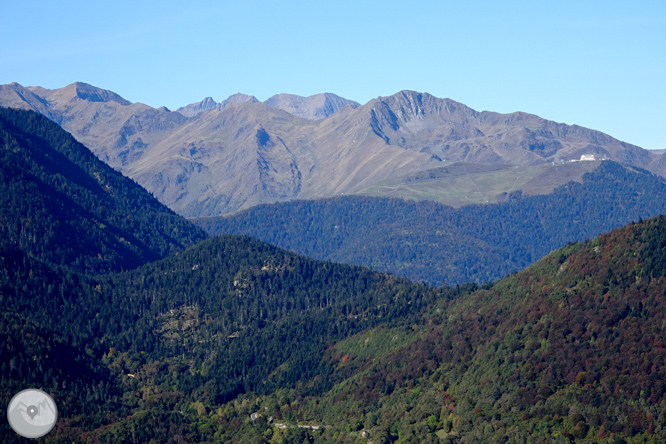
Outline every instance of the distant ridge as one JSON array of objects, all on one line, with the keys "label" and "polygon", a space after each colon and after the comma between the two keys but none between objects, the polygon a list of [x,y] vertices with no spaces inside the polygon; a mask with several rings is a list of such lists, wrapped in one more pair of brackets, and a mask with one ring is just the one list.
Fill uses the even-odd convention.
[{"label": "distant ridge", "polygon": [[71,99],[77,98],[93,102],[108,102],[112,101],[124,106],[130,105],[131,103],[115,93],[110,91],[101,89],[85,83],[77,82],[62,89],[63,97],[71,97]]},{"label": "distant ridge", "polygon": [[331,93],[324,93],[306,97],[290,94],[278,94],[271,97],[264,102],[270,106],[281,109],[293,115],[310,120],[318,120],[326,118],[334,114],[348,106],[352,108],[357,108],[361,105],[354,101],[346,99]]},{"label": "distant ridge", "polygon": [[15,82],[7,85],[0,85],[0,105],[4,107],[29,110],[33,110],[45,115],[53,120],[53,115],[49,109],[50,105],[48,101],[43,97],[33,92],[33,90],[44,91],[49,91],[42,88],[26,88]]},{"label": "distant ridge", "polygon": [[[357,102],[343,98],[334,94],[328,93],[323,93],[306,97],[290,94],[277,94],[267,99],[264,103],[272,107],[283,110],[295,116],[304,118],[310,120],[319,120],[330,116],[348,106],[355,108],[361,106]],[[202,101],[185,106],[175,110],[187,117],[193,117],[204,112],[215,110],[220,110],[231,104],[252,103],[259,102],[254,96],[238,93],[230,96],[222,102],[218,103],[210,97],[206,97]]]},{"label": "distant ridge", "polygon": [[[572,180],[579,181],[586,168],[578,168],[579,175],[559,174],[559,165],[584,159],[610,159],[664,176],[666,172],[666,154],[645,150],[591,129],[549,121],[523,111],[509,114],[476,111],[456,101],[413,91],[402,91],[387,97],[378,97],[361,106],[332,94],[319,94],[308,97],[281,94],[259,103],[253,96],[236,94],[217,104],[211,97],[175,112],[128,101],[112,92],[78,82],[55,91],[37,87],[25,88],[16,83],[0,86],[0,105],[39,111],[66,129],[104,161],[140,183],[166,205],[185,216],[210,216],[228,214],[263,203],[354,194],[432,200],[454,205],[497,202],[504,194],[520,190],[528,194],[548,194],[556,187]],[[488,173],[475,173],[474,180],[456,181],[443,169],[455,164],[487,166]]]},{"label": "distant ridge", "polygon": [[187,117],[193,117],[201,113],[213,110],[219,110],[223,109],[230,104],[250,103],[259,102],[254,96],[237,93],[230,96],[222,102],[220,103],[215,102],[211,97],[207,97],[200,102],[194,103],[175,110]]},{"label": "distant ridge", "polygon": [[111,91],[102,89],[83,82],[76,82],[63,88],[55,90],[49,90],[39,87],[29,87],[28,89],[48,103],[53,102],[63,103],[70,102],[78,99],[90,102],[114,102],[126,107],[132,103]]}]

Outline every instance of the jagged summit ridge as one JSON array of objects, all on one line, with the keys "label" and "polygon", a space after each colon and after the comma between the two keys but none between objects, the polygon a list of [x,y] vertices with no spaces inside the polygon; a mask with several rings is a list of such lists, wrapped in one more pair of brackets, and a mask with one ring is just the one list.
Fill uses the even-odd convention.
[{"label": "jagged summit ridge", "polygon": [[237,93],[232,95],[231,95],[226,99],[222,102],[223,108],[224,107],[230,104],[251,103],[255,103],[260,101],[252,95],[249,95],[241,93]]},{"label": "jagged summit ridge", "polygon": [[177,109],[176,111],[187,117],[193,117],[201,113],[213,110],[219,110],[223,109],[230,104],[254,103],[259,101],[253,96],[240,93],[237,93],[230,96],[222,102],[218,103],[211,97],[207,97],[201,101]]},{"label": "jagged summit ridge", "polygon": [[[331,93],[322,93],[306,97],[292,94],[277,94],[271,97],[264,102],[266,105],[283,110],[295,116],[311,120],[319,120],[330,116],[347,107],[356,108],[360,106],[357,102],[343,98]],[[193,117],[201,113],[213,110],[220,110],[231,104],[252,103],[259,102],[256,97],[240,93],[237,93],[230,96],[222,102],[218,103],[210,97],[207,97],[201,101],[179,108],[177,111],[187,117]]]},{"label": "jagged summit ridge", "polygon": [[71,91],[80,99],[92,102],[107,102],[112,101],[124,106],[132,105],[131,103],[117,94],[111,91],[102,89],[86,83],[80,82],[76,82],[63,89],[63,92],[67,92]]},{"label": "jagged summit ridge", "polygon": [[75,82],[62,88],[51,90],[39,87],[28,87],[27,89],[49,102],[56,102],[61,103],[78,99],[90,102],[98,102],[103,103],[114,102],[126,107],[133,104],[114,92],[100,88],[94,86],[83,82]]},{"label": "jagged summit ridge", "polygon": [[356,108],[360,106],[357,102],[343,98],[331,93],[314,94],[307,97],[291,94],[277,94],[271,97],[264,102],[269,106],[281,109],[293,115],[311,120],[319,120],[330,116],[347,107]]},{"label": "jagged summit ridge", "polygon": [[206,97],[201,102],[193,103],[177,109],[176,112],[177,112],[187,117],[191,117],[195,116],[200,113],[212,110],[217,109],[220,104],[215,101],[212,97]]}]

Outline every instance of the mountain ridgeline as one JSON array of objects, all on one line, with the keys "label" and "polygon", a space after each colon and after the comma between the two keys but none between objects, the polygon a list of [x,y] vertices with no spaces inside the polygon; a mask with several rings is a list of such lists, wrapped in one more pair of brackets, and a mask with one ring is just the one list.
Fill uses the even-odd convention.
[{"label": "mountain ridgeline", "polygon": [[[455,101],[412,91],[402,91],[387,97],[378,97],[362,105],[329,93],[307,97],[279,94],[262,103],[252,96],[237,93],[219,104],[210,98],[175,111],[127,101],[117,94],[79,82],[56,90],[12,84],[0,86],[0,106],[25,108],[42,113],[66,129],[105,162],[138,182],[173,210],[186,217],[226,215],[263,203],[339,196],[343,193],[433,200],[457,206],[472,203],[498,202],[505,193],[521,190],[528,194],[545,194],[571,180],[580,180],[585,168],[573,168],[569,174],[557,174],[553,166],[586,156],[617,161],[661,175],[666,174],[666,163],[663,153],[650,152],[590,129],[553,122],[522,112],[503,114],[475,110]],[[459,176],[443,174],[444,169],[459,163],[485,166],[493,171]]]},{"label": "mountain ridgeline", "polygon": [[92,272],[116,271],[131,268],[168,255],[203,240],[207,235],[163,205],[137,184],[121,175],[95,157],[91,152],[58,126],[44,117],[32,112],[0,108],[0,201],[0,229],[3,241],[48,263],[70,266],[79,271]]},{"label": "mountain ridgeline", "polygon": [[582,183],[572,182],[557,189],[550,195],[528,196],[518,193],[507,195],[504,203],[488,205],[470,205],[456,209],[434,202],[352,196],[310,201],[297,201],[258,206],[232,216],[213,218],[200,218],[193,221],[212,234],[232,233],[248,235],[296,252],[315,258],[365,266],[435,285],[447,284],[454,285],[469,282],[486,283],[520,270],[568,242],[583,240],[636,220],[666,213],[666,180],[646,171],[621,165],[611,161],[603,161],[594,171],[584,174]]},{"label": "mountain ridgeline", "polygon": [[[41,440],[48,443],[181,442],[295,443],[424,442],[520,444],[524,442],[625,444],[666,442],[666,313],[666,216],[642,220],[582,242],[568,244],[521,271],[491,284],[436,288],[365,268],[310,259],[246,236],[228,235],[206,238],[203,231],[158,203],[149,193],[104,165],[54,123],[33,112],[0,109],[2,192],[0,259],[0,403],[7,405],[12,395],[25,387],[43,388],[55,398],[60,416],[55,428]],[[516,254],[539,254],[525,240],[554,232],[559,212],[574,206],[600,227],[645,208],[644,194],[657,201],[662,192],[660,179],[636,168],[606,161],[582,181],[557,190],[555,201],[509,196],[505,204],[491,206],[496,222],[470,229],[479,244],[499,244],[503,236],[515,237]],[[479,214],[429,204],[409,202],[422,213],[402,212],[402,200],[346,199],[328,200],[334,231],[346,226],[359,229],[348,209],[361,213],[378,233],[388,214],[415,223],[427,215],[449,232],[464,236],[463,226]],[[24,442],[4,421],[0,426],[2,443]],[[83,88],[78,93],[101,104],[115,97]],[[574,223],[558,227],[567,234],[577,231]],[[508,228],[522,219],[524,234]],[[614,202],[613,211],[604,206],[603,200]],[[395,233],[409,228],[396,224]],[[462,222],[447,227],[448,219]]]}]

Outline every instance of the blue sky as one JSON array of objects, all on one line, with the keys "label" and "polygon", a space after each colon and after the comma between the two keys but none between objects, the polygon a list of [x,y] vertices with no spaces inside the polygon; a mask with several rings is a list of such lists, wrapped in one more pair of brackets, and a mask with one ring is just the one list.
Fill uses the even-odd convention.
[{"label": "blue sky", "polygon": [[557,2],[495,1],[416,1],[411,3],[387,1],[173,1],[151,2],[117,0],[110,2],[3,0],[0,5],[0,85],[14,81],[26,86],[61,87],[78,80],[114,91],[130,101],[175,108],[212,96],[217,102],[236,92],[252,94],[261,100],[282,92],[306,95],[329,91],[363,103],[407,88],[457,100],[478,110],[530,112],[552,120],[594,128],[647,149],[666,148],[666,1],[561,1]]}]

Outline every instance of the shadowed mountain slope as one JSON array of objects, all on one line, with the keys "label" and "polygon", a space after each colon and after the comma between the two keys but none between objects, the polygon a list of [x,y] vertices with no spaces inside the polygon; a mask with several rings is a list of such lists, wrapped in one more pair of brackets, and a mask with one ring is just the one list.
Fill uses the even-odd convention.
[{"label": "shadowed mountain slope", "polygon": [[0,108],[0,201],[0,231],[4,240],[44,262],[71,266],[80,271],[95,272],[128,269],[165,256],[192,245],[206,237],[204,233],[163,205],[137,184],[109,167],[57,125],[37,113]]}]

